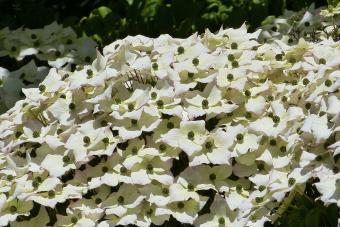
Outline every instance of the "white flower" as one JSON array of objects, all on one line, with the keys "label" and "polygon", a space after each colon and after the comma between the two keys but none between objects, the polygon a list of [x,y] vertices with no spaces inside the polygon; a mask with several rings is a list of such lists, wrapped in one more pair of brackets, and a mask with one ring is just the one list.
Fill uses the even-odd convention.
[{"label": "white flower", "polygon": [[205,140],[206,133],[205,126],[205,122],[201,120],[199,121],[182,121],[180,124],[180,128],[171,129],[169,132],[162,136],[163,137],[159,140],[173,147],[177,147],[180,148],[190,156],[191,155],[195,152],[201,150],[203,144]]}]

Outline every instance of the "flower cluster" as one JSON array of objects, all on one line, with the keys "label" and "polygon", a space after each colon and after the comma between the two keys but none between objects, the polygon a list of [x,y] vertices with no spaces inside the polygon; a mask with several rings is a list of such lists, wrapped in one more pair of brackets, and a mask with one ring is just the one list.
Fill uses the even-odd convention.
[{"label": "flower cluster", "polygon": [[[335,203],[340,207],[339,118],[340,56],[339,43],[329,39],[315,44],[300,38],[296,45],[290,46],[279,40],[268,43],[257,42],[260,31],[248,33],[244,24],[238,29],[221,30],[214,34],[207,30],[200,36],[195,34],[185,39],[177,39],[165,34],[153,39],[139,35],[119,40],[104,48],[103,55],[99,53],[91,65],[86,65],[73,72],[52,69],[38,88],[22,89],[27,98],[17,102],[15,106],[0,117],[0,183],[0,225],[15,224],[44,226],[49,222],[58,226],[98,226],[102,227],[133,224],[140,226],[160,225],[172,217],[183,223],[189,223],[198,226],[261,226],[267,221],[274,220],[277,215],[275,209],[285,203],[285,197],[292,193],[301,193],[307,182],[314,184],[321,196],[317,198],[326,204]],[[40,206],[39,212],[33,212],[35,206]],[[54,218],[47,220],[47,212]]]},{"label": "flower cluster", "polygon": [[10,30],[6,27],[0,31],[0,57],[5,56],[9,56],[18,60],[22,60],[25,56],[35,55],[40,61],[47,61],[50,66],[59,68],[68,63],[73,63],[77,64],[90,63],[95,55],[95,49],[96,43],[89,38],[84,37],[78,38],[74,30],[70,27],[65,28],[61,25],[54,22],[52,24],[48,25],[41,29],[32,29],[20,28],[16,30]]},{"label": "flower cluster", "polygon": [[[71,69],[71,64],[81,64],[91,63],[96,56],[95,49],[96,43],[89,38],[84,37],[78,38],[71,27],[64,28],[55,22],[40,29],[26,29],[20,28],[16,30],[12,31],[7,28],[0,30],[0,57],[9,57],[14,58],[18,61],[22,61],[25,65],[15,71],[10,71],[4,68],[0,67],[0,114],[14,106],[15,102],[23,98],[22,88],[35,87],[45,78],[48,73],[48,67],[46,66],[67,69]],[[25,63],[27,58],[29,61],[27,65]],[[36,61],[39,66],[37,68]]]},{"label": "flower cluster", "polygon": [[279,39],[288,44],[294,44],[298,43],[299,39],[302,38],[311,42],[317,42],[322,40],[326,40],[331,37],[335,40],[340,40],[340,3],[335,7],[326,8],[322,7],[315,9],[314,2],[309,8],[303,9],[298,12],[287,10],[286,9],[283,15],[277,18],[270,16],[263,22],[262,31],[260,36],[260,40],[265,41],[269,41],[275,39]]}]

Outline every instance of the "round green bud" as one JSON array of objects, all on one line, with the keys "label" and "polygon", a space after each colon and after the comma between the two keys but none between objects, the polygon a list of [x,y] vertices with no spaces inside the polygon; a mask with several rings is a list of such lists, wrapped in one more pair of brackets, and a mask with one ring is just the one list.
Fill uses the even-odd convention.
[{"label": "round green bud", "polygon": [[49,190],[51,191],[48,191],[48,197],[51,198],[55,197],[55,192],[53,190]]},{"label": "round green bud", "polygon": [[188,139],[193,140],[195,135],[196,134],[192,131],[189,131],[187,135]]},{"label": "round green bud", "polygon": [[207,99],[203,99],[205,100],[202,100],[202,106],[204,109],[208,108],[209,103]]},{"label": "round green bud", "polygon": [[40,92],[44,92],[46,90],[46,86],[42,84],[39,85],[39,90]]},{"label": "round green bud", "polygon": [[56,133],[58,134],[56,135],[59,135],[64,132],[63,129],[57,129]]},{"label": "round green bud", "polygon": [[158,70],[158,64],[156,62],[152,64],[153,71],[154,70]]},{"label": "round green bud", "polygon": [[261,191],[261,192],[265,190],[266,188],[266,186],[262,185],[259,186],[259,191]]},{"label": "round green bud", "polygon": [[212,174],[209,175],[209,179],[212,181],[216,180],[216,175],[212,173]]},{"label": "round green bud", "polygon": [[131,153],[134,155],[136,155],[138,152],[138,148],[135,146],[134,145],[131,149]]},{"label": "round green bud", "polygon": [[233,74],[228,74],[227,77],[228,81],[232,81],[234,78]]},{"label": "round green bud", "polygon": [[283,55],[281,54],[277,54],[275,57],[276,60],[278,61],[282,61],[283,57]]},{"label": "round green bud", "polygon": [[119,196],[117,199],[117,201],[119,204],[123,204],[125,199],[124,198],[123,196]]},{"label": "round green bud", "polygon": [[198,58],[194,58],[192,61],[193,65],[197,66],[199,63],[199,59]]},{"label": "round green bud", "polygon": [[76,106],[74,103],[70,103],[69,105],[69,109],[74,110]]},{"label": "round green bud", "polygon": [[275,114],[272,118],[273,122],[275,123],[279,123],[280,121],[280,117],[276,115]]},{"label": "round green bud", "polygon": [[321,155],[317,155],[319,156],[316,156],[315,161],[318,161],[319,162],[323,159]]},{"label": "round green bud", "polygon": [[297,181],[293,178],[289,178],[288,181],[288,185],[291,186],[295,184],[296,182]]},{"label": "round green bud", "polygon": [[281,152],[284,153],[287,151],[286,148],[286,146],[281,146],[280,149]]},{"label": "round green bud", "polygon": [[271,139],[269,142],[269,143],[271,146],[275,146],[277,143],[275,139]]},{"label": "round green bud", "polygon": [[40,135],[41,134],[37,131],[34,131],[33,134],[33,138],[38,138]]},{"label": "round green bud", "polygon": [[95,201],[96,204],[98,205],[98,204],[102,203],[102,199],[100,198],[96,198]]},{"label": "round green bud", "polygon": [[151,216],[153,212],[153,210],[151,208],[146,212],[147,216]]},{"label": "round green bud", "polygon": [[194,184],[193,186],[190,182],[187,187],[189,191],[194,191]]},{"label": "round green bud", "polygon": [[66,156],[63,157],[63,162],[66,163],[70,163],[71,159],[70,157],[66,155]]},{"label": "round green bud", "polygon": [[243,188],[241,184],[237,184],[236,187],[236,191],[240,193],[241,192]]},{"label": "round green bud", "polygon": [[225,219],[222,217],[221,216],[218,220],[218,222],[220,225],[224,225],[225,223]]},{"label": "round green bud", "polygon": [[239,65],[238,61],[232,61],[232,67],[235,68],[239,67]]},{"label": "round green bud", "polygon": [[234,42],[232,43],[231,44],[231,49],[237,49],[238,48],[238,44]]},{"label": "round green bud", "polygon": [[83,137],[83,141],[85,144],[89,144],[91,141],[89,136],[85,136]]},{"label": "round green bud", "polygon": [[11,206],[10,205],[9,210],[11,213],[15,213],[17,211],[17,207],[13,206]]},{"label": "round green bud", "polygon": [[183,202],[179,202],[178,201],[177,206],[179,209],[183,209],[185,205]]},{"label": "round green bud", "polygon": [[152,92],[151,94],[151,98],[154,99],[158,98],[157,97],[157,93],[156,92]]},{"label": "round green bud", "polygon": [[330,87],[332,85],[332,81],[328,79],[326,80],[325,80],[324,84],[326,85],[324,86]]},{"label": "round green bud", "polygon": [[167,188],[163,188],[162,190],[162,194],[167,195],[169,194],[169,189]]},{"label": "round green bud", "polygon": [[102,139],[102,142],[105,144],[109,144],[109,139],[110,138],[106,137]]},{"label": "round green bud", "polygon": [[237,140],[239,141],[243,140],[244,137],[243,134],[237,134],[236,137]]},{"label": "round green bud", "polygon": [[303,84],[304,85],[310,84],[309,83],[309,79],[305,78],[304,78],[302,82]]},{"label": "round green bud", "polygon": [[246,118],[249,119],[253,116],[252,115],[251,112],[246,112],[245,115]]},{"label": "round green bud", "polygon": [[210,149],[213,147],[213,143],[209,141],[205,143],[205,148],[209,150]]},{"label": "round green bud", "polygon": [[248,90],[247,90],[244,92],[245,96],[250,97],[251,96],[251,92]]},{"label": "round green bud", "polygon": [[109,168],[107,166],[103,166],[102,169],[103,174],[104,173],[108,172]]},{"label": "round green bud", "polygon": [[134,104],[130,103],[128,105],[128,109],[130,112],[133,111],[135,107]]},{"label": "round green bud", "polygon": [[123,166],[120,168],[120,173],[124,174],[125,173],[127,172],[127,168]]},{"label": "round green bud", "polygon": [[89,77],[92,77],[93,75],[93,71],[91,69],[87,69],[87,71],[86,72]]},{"label": "round green bud", "polygon": [[153,172],[153,165],[149,163],[149,165],[148,163],[146,167],[147,171],[151,172],[152,170]]},{"label": "round green bud", "polygon": [[161,151],[165,151],[167,148],[166,144],[162,143],[159,145],[159,150]]},{"label": "round green bud", "polygon": [[157,100],[156,105],[157,103],[158,108],[161,109],[164,107],[164,102],[161,100]]},{"label": "round green bud", "polygon": [[235,56],[233,54],[229,54],[228,57],[229,62],[230,61],[234,61],[235,60]]},{"label": "round green bud", "polygon": [[180,46],[177,48],[178,55],[179,54],[183,54],[184,52],[184,47]]},{"label": "round green bud", "polygon": [[168,122],[167,124],[167,128],[170,129],[174,128],[174,123],[172,122]]},{"label": "round green bud", "polygon": [[78,222],[78,218],[76,217],[72,217],[71,220],[72,223],[74,224]]},{"label": "round green bud", "polygon": [[319,64],[326,64],[326,60],[324,58],[320,58],[319,60]]},{"label": "round green bud", "polygon": [[261,197],[256,197],[255,199],[256,203],[260,203],[263,202],[263,198]]},{"label": "round green bud", "polygon": [[305,107],[308,111],[311,107],[311,103],[306,103],[305,106]]}]

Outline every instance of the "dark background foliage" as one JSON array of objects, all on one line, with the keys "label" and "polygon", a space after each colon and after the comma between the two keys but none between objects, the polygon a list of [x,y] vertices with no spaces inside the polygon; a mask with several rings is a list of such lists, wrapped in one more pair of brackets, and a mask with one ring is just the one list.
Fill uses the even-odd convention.
[{"label": "dark background foliage", "polygon": [[285,8],[291,10],[299,10],[313,3],[317,6],[326,5],[328,0],[211,0],[101,0],[83,0],[79,1],[61,0],[0,0],[0,28],[8,26],[12,29],[22,26],[30,28],[40,28],[56,20],[66,26],[73,26],[80,35],[86,35],[91,36],[100,44],[105,45],[113,41],[118,38],[123,38],[128,35],[144,34],[151,37],[155,37],[163,33],[167,33],[173,36],[180,37],[185,37],[196,31],[203,32],[205,28],[215,31],[222,26],[236,27],[241,25],[245,20],[250,25],[250,29],[254,29],[269,15],[280,15]]}]

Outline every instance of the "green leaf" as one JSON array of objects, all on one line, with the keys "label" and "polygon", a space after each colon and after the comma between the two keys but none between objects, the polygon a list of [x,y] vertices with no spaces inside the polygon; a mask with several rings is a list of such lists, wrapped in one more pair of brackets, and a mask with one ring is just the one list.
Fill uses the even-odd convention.
[{"label": "green leaf", "polygon": [[97,17],[98,16],[102,18],[105,18],[107,14],[111,13],[113,11],[109,8],[104,6],[102,6],[98,8],[93,10],[90,14],[89,18],[93,17]]},{"label": "green leaf", "polygon": [[339,0],[327,0],[328,5],[335,7],[336,7],[336,6],[339,2]]},{"label": "green leaf", "polygon": [[317,207],[318,208],[315,208],[309,211],[305,218],[305,225],[308,227],[319,227],[320,225],[320,219],[321,209]]}]

